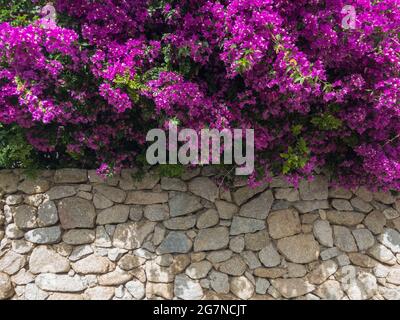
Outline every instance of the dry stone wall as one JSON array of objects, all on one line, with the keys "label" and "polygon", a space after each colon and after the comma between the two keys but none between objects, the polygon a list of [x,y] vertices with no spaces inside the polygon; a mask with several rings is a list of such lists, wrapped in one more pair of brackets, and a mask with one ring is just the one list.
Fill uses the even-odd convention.
[{"label": "dry stone wall", "polygon": [[330,188],[327,177],[319,176],[312,182],[302,182],[298,190],[293,188],[280,178],[254,189],[237,180],[229,191],[218,187],[213,178],[213,169],[206,168],[186,171],[182,178],[160,178],[156,173],[148,173],[141,179],[134,179],[130,170],[126,170],[119,176],[103,181],[92,171],[69,169],[41,172],[37,178],[29,179],[20,171],[0,171],[0,299],[133,299],[400,299],[400,195],[388,192],[371,193],[364,188],[353,191]]}]

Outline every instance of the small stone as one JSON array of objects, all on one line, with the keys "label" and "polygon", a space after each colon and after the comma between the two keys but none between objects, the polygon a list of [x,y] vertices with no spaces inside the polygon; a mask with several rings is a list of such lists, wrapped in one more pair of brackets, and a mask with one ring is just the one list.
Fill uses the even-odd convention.
[{"label": "small stone", "polygon": [[128,254],[124,256],[119,260],[118,265],[122,270],[129,271],[133,269],[137,268],[143,265],[146,261],[146,259],[144,258],[129,254]]},{"label": "small stone", "polygon": [[134,179],[133,182],[133,188],[137,190],[152,190],[160,181],[160,175],[154,172],[146,172],[142,177]]},{"label": "small stone", "polygon": [[113,265],[107,258],[93,255],[91,255],[87,257],[72,264],[72,267],[75,271],[76,272],[80,274],[103,274],[108,272],[112,270],[113,269]]},{"label": "small stone", "polygon": [[256,282],[256,286],[255,290],[257,294],[264,295],[266,294],[268,289],[270,286],[270,282],[266,279],[261,278],[257,278]]},{"label": "small stone", "polygon": [[377,293],[378,289],[376,278],[372,275],[365,272],[361,272],[357,277],[356,281],[351,281],[346,291],[347,295],[349,296],[350,300],[366,300],[371,298]]},{"label": "small stone", "polygon": [[43,193],[49,190],[50,189],[50,185],[48,181],[47,180],[39,179],[26,179],[18,186],[18,190],[26,194],[36,194]]},{"label": "small stone", "polygon": [[130,281],[124,285],[129,292],[136,300],[140,300],[144,298],[145,294],[145,288],[144,284],[140,282],[140,281],[135,279],[135,280]]},{"label": "small stone", "polygon": [[390,271],[386,279],[390,283],[398,286],[399,284],[400,286],[400,268],[396,268],[398,269],[394,269],[390,270]]},{"label": "small stone", "polygon": [[9,205],[17,205],[22,203],[23,202],[23,198],[22,195],[11,195],[6,198],[6,204]]},{"label": "small stone", "polygon": [[[311,234],[301,234],[294,236],[285,238],[278,240],[277,245],[278,249],[286,258],[292,262],[297,263],[308,263],[318,259],[319,253],[319,245]],[[301,247],[301,250],[297,249]]]},{"label": "small stone", "polygon": [[312,212],[317,210],[328,209],[330,208],[329,203],[327,200],[315,200],[311,201],[302,201],[294,202],[293,205],[300,213],[307,213]]},{"label": "small stone", "polygon": [[25,205],[23,205],[18,207],[17,206],[14,218],[15,223],[18,228],[22,230],[31,229],[37,227],[37,220],[36,222],[37,216],[37,209],[33,207]]},{"label": "small stone", "polygon": [[75,188],[71,186],[58,186],[51,188],[46,194],[49,198],[49,200],[57,200],[74,196],[78,193],[77,192]]},{"label": "small stone", "polygon": [[240,277],[233,277],[230,282],[230,284],[231,292],[240,299],[244,300],[248,300],[249,299],[253,296],[254,292],[254,286],[246,277],[242,276]]},{"label": "small stone", "polygon": [[127,204],[134,205],[148,205],[164,203],[168,202],[168,193],[164,192],[156,192],[136,191],[133,191],[129,192],[125,203]]},{"label": "small stone", "polygon": [[236,204],[240,206],[247,202],[247,201],[255,196],[260,193],[266,190],[268,186],[269,185],[265,183],[261,185],[254,188],[247,186],[245,186],[239,189],[233,194],[233,198],[234,198]]},{"label": "small stone", "polygon": [[190,263],[190,259],[188,255],[186,255],[182,254],[182,255],[175,256],[173,262],[170,267],[170,272],[171,270],[172,274],[178,274],[183,272],[187,267]]},{"label": "small stone", "polygon": [[400,232],[400,217],[398,218],[397,218],[391,221],[392,225],[389,227],[392,227],[396,229],[396,230]]},{"label": "small stone", "polygon": [[302,296],[315,290],[315,286],[303,279],[293,278],[295,279],[279,279],[271,280],[272,285],[279,291],[281,295],[288,299],[297,297]]},{"label": "small stone", "polygon": [[339,226],[334,226],[334,242],[337,247],[341,250],[345,252],[355,252],[357,251],[357,247],[354,239],[349,229],[345,227]]},{"label": "small stone", "polygon": [[187,275],[191,278],[197,280],[205,278],[208,274],[212,268],[212,264],[209,262],[204,260],[199,262],[193,263],[186,269],[186,275]]},{"label": "small stone", "polygon": [[330,223],[338,225],[349,226],[355,226],[359,224],[364,220],[365,216],[364,214],[358,212],[348,211],[342,212],[344,211],[338,211],[331,210],[327,211],[327,218]]},{"label": "small stone", "polygon": [[65,257],[67,257],[72,253],[73,249],[73,247],[64,243],[59,243],[61,244],[56,244],[51,247],[56,251],[56,252]]},{"label": "small stone", "polygon": [[157,222],[165,220],[169,218],[169,209],[168,205],[164,204],[158,204],[154,205],[150,205],[145,207],[144,210],[144,215],[148,220]]},{"label": "small stone", "polygon": [[95,221],[96,215],[94,207],[92,203],[86,200],[79,198],[68,198],[60,201],[58,205],[58,209],[60,221],[63,229],[86,228],[93,228],[95,225]]},{"label": "small stone", "polygon": [[364,223],[364,224],[374,235],[380,234],[384,231],[384,227],[386,224],[386,219],[382,212],[376,210],[372,212],[365,218]]},{"label": "small stone", "polygon": [[282,210],[271,213],[267,220],[270,234],[273,239],[278,239],[286,237],[295,235],[301,232],[301,225],[298,213],[295,209],[289,209],[287,210]]},{"label": "small stone", "polygon": [[7,274],[3,273],[0,272],[0,300],[5,300],[11,298],[14,294],[14,289],[10,278]]},{"label": "small stone", "polygon": [[374,268],[374,270],[373,271],[375,276],[379,278],[386,278],[389,273],[391,269],[388,267],[381,264],[377,264]]},{"label": "small stone", "polygon": [[130,250],[140,248],[147,236],[153,232],[156,224],[155,222],[143,221],[141,222],[130,222],[123,224],[119,224],[116,229],[114,233],[113,240],[113,245],[118,248]]},{"label": "small stone", "polygon": [[187,275],[182,274],[176,276],[175,279],[174,292],[176,297],[177,297],[184,300],[198,300],[202,298],[203,294],[203,290],[201,286],[198,281],[195,281],[189,278]]},{"label": "small stone", "polygon": [[194,251],[197,252],[204,251],[219,250],[227,247],[229,242],[229,232],[227,228],[223,227],[217,227],[213,228],[205,229],[200,230],[195,240],[194,245]]},{"label": "small stone", "polygon": [[130,212],[130,207],[125,205],[117,205],[110,208],[104,210],[100,212],[97,216],[97,225],[117,224],[121,223],[125,223],[128,219]]},{"label": "small stone", "polygon": [[84,246],[79,246],[74,248],[69,257],[69,260],[73,261],[77,261],[93,253],[93,249],[88,245],[82,245]]},{"label": "small stone", "polygon": [[300,192],[300,198],[303,200],[324,200],[328,199],[328,181],[326,177],[324,176],[317,176],[311,181],[306,181],[304,180],[300,182],[299,190]]},{"label": "small stone", "polygon": [[357,229],[352,231],[354,237],[356,241],[358,247],[360,251],[364,251],[370,248],[374,245],[375,241],[375,240],[371,232],[367,229]]},{"label": "small stone", "polygon": [[341,254],[340,253],[340,252],[335,246],[334,248],[330,248],[323,251],[322,251],[320,255],[322,260],[328,260],[332,258],[336,257]]},{"label": "small stone", "polygon": [[61,230],[59,226],[53,226],[55,227],[41,228],[29,231],[25,234],[25,240],[37,244],[51,244],[58,243],[61,239]]},{"label": "small stone", "polygon": [[246,270],[246,265],[242,258],[239,256],[234,256],[234,257],[222,263],[219,268],[219,271],[233,276],[239,276],[243,275]]},{"label": "small stone", "polygon": [[267,232],[265,231],[267,230],[263,230],[258,232],[253,233],[249,233],[245,234],[245,246],[246,250],[256,251],[260,251],[262,248],[266,247],[269,241],[269,237]]},{"label": "small stone", "polygon": [[208,200],[209,201],[214,202],[219,196],[219,190],[217,186],[211,179],[204,177],[199,177],[194,179],[189,182],[189,191],[196,195]]},{"label": "small stone", "polygon": [[29,269],[33,274],[48,273],[67,273],[70,269],[69,261],[64,257],[55,252],[54,250],[47,246],[37,246],[33,251],[30,257],[29,262]]},{"label": "small stone", "polygon": [[106,209],[112,207],[114,203],[103,195],[99,193],[93,195],[93,202],[96,209]]},{"label": "small stone", "polygon": [[393,229],[386,228],[383,233],[378,236],[377,240],[382,244],[388,248],[394,253],[400,253],[400,233]]},{"label": "small stone", "polygon": [[275,190],[275,199],[280,200],[285,200],[291,202],[300,201],[299,192],[297,189],[289,188],[278,188],[276,189]]},{"label": "small stone", "polygon": [[363,200],[367,202],[371,202],[373,200],[373,196],[372,192],[371,192],[365,187],[359,187],[355,192],[355,194]]},{"label": "small stone", "polygon": [[171,231],[165,238],[161,244],[158,248],[157,251],[158,254],[181,253],[187,253],[191,250],[192,246],[192,241],[182,232]]},{"label": "small stone", "polygon": [[13,240],[12,243],[12,250],[17,253],[23,255],[28,253],[32,251],[33,247],[33,244],[24,240]]},{"label": "small stone", "polygon": [[382,294],[385,299],[388,300],[400,300],[400,289],[393,289],[385,288],[381,288],[383,292]]},{"label": "small stone", "polygon": [[266,219],[271,209],[274,200],[273,195],[271,190],[268,190],[242,206],[239,211],[239,216],[250,218],[263,220]]},{"label": "small stone", "polygon": [[133,221],[138,222],[141,220],[142,220],[144,214],[144,210],[142,206],[138,205],[133,205],[135,206],[131,206],[130,210],[129,219]]},{"label": "small stone", "polygon": [[118,268],[115,269],[115,270],[109,273],[101,275],[98,277],[98,281],[99,285],[104,286],[115,286],[122,285],[126,283],[132,279],[134,277],[129,273],[124,271]]},{"label": "small stone", "polygon": [[11,277],[12,282],[19,286],[24,285],[26,285],[34,281],[35,277],[32,273],[24,269],[21,269],[17,274]]},{"label": "small stone", "polygon": [[175,217],[182,216],[195,212],[203,208],[199,198],[188,194],[186,193],[177,192],[170,200],[169,202],[170,212],[171,217]]},{"label": "small stone", "polygon": [[344,266],[348,266],[350,264],[350,260],[347,254],[342,254],[338,256],[337,255],[337,259],[336,257],[339,266],[343,267]]},{"label": "small stone", "polygon": [[209,276],[210,280],[210,285],[213,290],[217,293],[228,294],[230,290],[229,279],[228,275],[225,274],[220,272],[214,271],[212,271]]},{"label": "small stone", "polygon": [[105,227],[102,226],[98,226],[96,229],[95,242],[95,246],[104,248],[108,248],[112,247],[112,243],[111,239],[109,235],[106,231]]},{"label": "small stone", "polygon": [[314,235],[321,245],[322,245],[326,247],[333,247],[333,232],[331,227],[328,221],[321,220],[317,220],[314,224],[313,227],[313,231]]},{"label": "small stone", "polygon": [[223,262],[229,260],[232,256],[232,251],[228,250],[221,250],[223,251],[218,251],[210,252],[207,256],[207,260],[208,260],[214,264],[219,264],[217,263]]},{"label": "small stone", "polygon": [[37,207],[41,205],[44,199],[45,200],[47,201],[49,199],[48,196],[41,194],[36,194],[34,195],[29,195],[24,197],[24,203],[30,206]]},{"label": "small stone", "polygon": [[192,228],[196,225],[196,217],[194,216],[188,216],[186,217],[180,217],[172,218],[168,220],[163,222],[164,226],[168,229],[173,230],[188,230]]},{"label": "small stone", "polygon": [[0,172],[0,190],[2,190],[6,193],[12,194],[10,193],[15,193],[17,190],[18,181],[19,181],[18,177],[11,173],[4,172]]},{"label": "small stone", "polygon": [[146,297],[149,299],[160,297],[167,300],[172,300],[174,296],[174,287],[173,283],[155,283],[147,282],[146,287]]},{"label": "small stone", "polygon": [[392,252],[384,246],[380,244],[377,244],[368,250],[368,254],[377,260],[383,263],[387,264],[392,265],[396,264],[396,258]]},{"label": "small stone", "polygon": [[281,261],[281,258],[279,254],[272,244],[270,244],[267,246],[259,252],[259,258],[265,267],[275,267],[279,265]]},{"label": "small stone", "polygon": [[[145,265],[145,270],[147,278],[148,281],[158,283],[169,283],[173,282],[174,278],[174,273],[173,271],[176,266],[176,265],[169,267],[163,267],[159,265],[154,261],[147,261]],[[186,264],[185,269],[187,266]]]},{"label": "small stone", "polygon": [[348,200],[352,198],[353,194],[352,191],[344,188],[336,187],[334,187],[329,189],[329,198],[346,199]]},{"label": "small stone", "polygon": [[79,191],[77,195],[79,197],[90,201],[91,200],[93,199],[93,195],[92,194],[87,192]]},{"label": "small stone", "polygon": [[399,212],[396,210],[392,208],[388,208],[384,210],[383,213],[387,220],[392,220],[397,218],[400,217],[400,212]]},{"label": "small stone", "polygon": [[49,294],[37,287],[36,284],[32,283],[26,284],[24,296],[26,300],[45,300],[49,295]]},{"label": "small stone", "polygon": [[288,277],[291,278],[300,278],[304,277],[307,273],[307,271],[305,267],[303,265],[299,264],[292,263],[288,263]]},{"label": "small stone", "polygon": [[218,224],[219,220],[219,216],[217,211],[213,209],[210,209],[200,215],[197,221],[197,228],[200,229],[204,229],[212,227]]},{"label": "small stone", "polygon": [[236,236],[238,237],[231,238],[229,245],[230,250],[231,250],[236,253],[240,253],[244,250],[245,244],[244,237],[240,236]]},{"label": "small stone", "polygon": [[395,203],[395,199],[393,195],[392,195],[390,191],[382,192],[384,191],[381,191],[373,193],[374,200],[375,200],[387,205],[391,205],[391,204]]},{"label": "small stone", "polygon": [[343,211],[352,211],[353,209],[353,208],[349,201],[341,199],[336,199],[332,200],[332,205],[336,210]]},{"label": "small stone", "polygon": [[90,288],[85,291],[85,295],[88,300],[104,301],[111,300],[114,295],[115,291],[116,290],[112,287],[103,287],[95,286],[97,287]]},{"label": "small stone", "polygon": [[158,265],[165,267],[169,267],[173,262],[174,261],[173,256],[172,254],[163,254],[165,255],[157,256],[156,260],[155,260]]},{"label": "small stone", "polygon": [[338,265],[332,260],[328,260],[323,262],[309,273],[307,278],[310,283],[318,285],[321,284],[327,280],[331,275],[335,274],[338,268]]},{"label": "small stone", "polygon": [[322,284],[315,290],[315,294],[322,299],[327,300],[340,300],[344,297],[344,293],[339,282],[334,280],[328,280]]},{"label": "small stone", "polygon": [[257,268],[261,267],[261,263],[255,253],[251,251],[244,251],[241,255],[244,260],[250,269],[253,270]]},{"label": "small stone", "polygon": [[239,210],[239,209],[235,204],[224,201],[218,200],[215,202],[216,208],[217,206],[218,213],[220,218],[223,219],[229,220],[233,218],[233,216],[237,214]]},{"label": "small stone", "polygon": [[186,192],[187,190],[187,188],[186,183],[179,179],[175,178],[172,178],[165,177],[161,178],[161,189],[169,191],[177,191]]},{"label": "small stone", "polygon": [[375,260],[366,255],[359,253],[349,253],[348,256],[352,264],[358,266],[366,268],[372,268],[378,265],[378,262]]},{"label": "small stone", "polygon": [[65,275],[59,275],[48,273],[43,273],[36,276],[35,284],[41,289],[46,291],[57,292],[81,292],[85,290],[87,286],[81,277],[77,276],[72,277]]},{"label": "small stone", "polygon": [[68,244],[73,245],[78,245],[89,244],[94,242],[96,238],[95,231],[91,229],[76,229],[74,230],[69,230],[64,233],[62,237],[63,241]]},{"label": "small stone", "polygon": [[57,170],[54,177],[54,182],[58,184],[65,184],[86,183],[88,179],[87,171],[85,170],[73,169],[60,169],[62,170]]},{"label": "small stone", "polygon": [[45,202],[39,206],[38,211],[38,215],[37,222],[39,227],[48,227],[54,225],[58,222],[58,215],[57,208],[54,202],[52,201],[47,201]]},{"label": "small stone", "polygon": [[237,235],[249,233],[252,233],[265,229],[265,222],[261,220],[235,216],[233,219],[230,231],[230,235]]},{"label": "small stone", "polygon": [[265,278],[273,279],[280,278],[285,276],[287,272],[287,270],[282,268],[256,268],[258,269],[254,270],[254,275],[258,277]]},{"label": "small stone", "polygon": [[373,208],[369,203],[358,197],[351,199],[351,205],[357,210],[364,213],[368,213],[372,211],[373,209]]},{"label": "small stone", "polygon": [[9,275],[13,275],[17,273],[25,265],[26,261],[26,260],[25,256],[16,253],[12,251],[8,251],[7,253],[0,258],[0,271]]},{"label": "small stone", "polygon": [[105,185],[96,185],[94,188],[94,193],[96,194],[100,194],[102,195],[109,200],[115,203],[122,203],[126,200],[126,195],[125,191],[121,190],[120,189]]},{"label": "small stone", "polygon": [[154,246],[159,246],[165,238],[166,230],[162,225],[156,225],[154,231],[153,235],[152,240]]}]

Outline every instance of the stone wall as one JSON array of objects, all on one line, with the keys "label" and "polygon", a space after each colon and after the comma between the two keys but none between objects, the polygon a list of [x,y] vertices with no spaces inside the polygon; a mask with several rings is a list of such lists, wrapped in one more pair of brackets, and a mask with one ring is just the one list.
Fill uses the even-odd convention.
[{"label": "stone wall", "polygon": [[230,190],[219,188],[213,180],[213,168],[186,171],[182,179],[162,178],[151,172],[140,180],[133,180],[131,170],[104,182],[91,171],[68,169],[56,171],[43,171],[34,180],[27,178],[19,171],[0,171],[0,299],[237,299],[400,299],[400,195],[393,193],[371,193],[362,187],[355,192],[328,188],[327,178],[320,176],[312,182],[303,182],[298,190],[291,187],[278,177],[270,183],[251,190],[241,181],[236,181]]}]

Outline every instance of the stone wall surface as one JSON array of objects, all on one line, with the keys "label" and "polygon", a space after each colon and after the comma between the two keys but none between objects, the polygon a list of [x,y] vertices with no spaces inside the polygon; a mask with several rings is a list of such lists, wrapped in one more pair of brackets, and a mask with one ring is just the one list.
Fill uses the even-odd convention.
[{"label": "stone wall surface", "polygon": [[400,195],[389,192],[372,193],[363,188],[353,191],[330,188],[326,177],[320,175],[312,182],[302,182],[297,190],[280,178],[254,189],[248,187],[239,178],[228,191],[214,183],[214,169],[205,168],[186,171],[181,179],[160,177],[154,173],[148,173],[141,179],[135,179],[128,169],[119,176],[103,181],[92,171],[69,169],[54,171],[41,171],[36,178],[30,179],[18,170],[0,170],[0,299],[56,300],[61,299],[245,299],[400,299]]}]

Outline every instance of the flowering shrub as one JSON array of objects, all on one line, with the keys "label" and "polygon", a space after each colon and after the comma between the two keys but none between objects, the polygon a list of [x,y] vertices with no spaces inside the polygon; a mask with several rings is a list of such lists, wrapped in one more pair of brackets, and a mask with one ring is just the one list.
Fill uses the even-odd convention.
[{"label": "flowering shrub", "polygon": [[[58,23],[45,28],[38,12],[46,3],[42,1],[6,1],[1,10],[0,39],[0,116],[1,130],[21,129],[32,149],[31,155],[46,165],[78,165],[88,167],[98,166],[101,173],[109,173],[137,163],[142,157],[147,129],[164,126],[172,119],[182,126],[199,130],[203,128],[254,128],[258,171],[251,181],[283,171],[295,182],[302,176],[311,176],[316,168],[328,168],[339,183],[350,187],[361,184],[400,190],[400,0],[375,1],[369,0],[220,0],[101,0],[60,0],[55,3]],[[352,5],[356,10],[356,29],[342,28],[343,10],[344,5]]]}]

